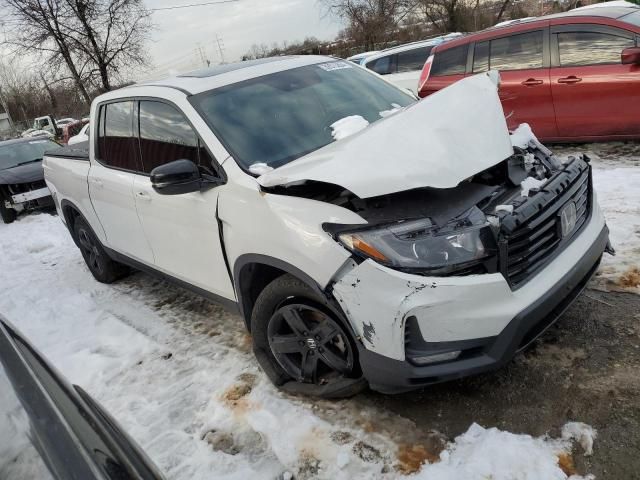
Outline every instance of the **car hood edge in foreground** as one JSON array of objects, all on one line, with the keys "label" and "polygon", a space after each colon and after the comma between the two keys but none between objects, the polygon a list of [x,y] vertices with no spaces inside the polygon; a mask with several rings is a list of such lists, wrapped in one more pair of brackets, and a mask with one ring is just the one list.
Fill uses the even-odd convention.
[{"label": "car hood edge in foreground", "polygon": [[0,170],[0,184],[15,184],[35,182],[44,179],[44,175],[41,161],[35,162],[17,166],[2,170]]}]

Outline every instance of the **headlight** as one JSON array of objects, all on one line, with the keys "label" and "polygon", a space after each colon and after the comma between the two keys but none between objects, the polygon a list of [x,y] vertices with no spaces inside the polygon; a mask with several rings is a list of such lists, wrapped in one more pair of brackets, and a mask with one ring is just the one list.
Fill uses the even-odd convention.
[{"label": "headlight", "polygon": [[495,238],[490,226],[483,220],[481,224],[472,224],[468,220],[464,222],[457,222],[438,228],[428,218],[403,222],[365,230],[338,233],[336,237],[340,243],[358,256],[372,259],[384,265],[401,270],[419,270],[426,274],[442,275],[479,266],[496,254]]}]

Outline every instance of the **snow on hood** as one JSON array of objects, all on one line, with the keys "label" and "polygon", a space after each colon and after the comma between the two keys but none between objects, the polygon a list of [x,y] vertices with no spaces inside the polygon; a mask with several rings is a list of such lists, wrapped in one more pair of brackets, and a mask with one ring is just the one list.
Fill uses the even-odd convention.
[{"label": "snow on hood", "polygon": [[467,178],[500,162],[512,155],[513,150],[502,107],[497,92],[499,77],[498,72],[488,72],[463,79],[394,115],[388,116],[360,131],[258,177],[258,181],[264,188],[309,180],[341,185],[362,199],[421,187],[452,188]]}]

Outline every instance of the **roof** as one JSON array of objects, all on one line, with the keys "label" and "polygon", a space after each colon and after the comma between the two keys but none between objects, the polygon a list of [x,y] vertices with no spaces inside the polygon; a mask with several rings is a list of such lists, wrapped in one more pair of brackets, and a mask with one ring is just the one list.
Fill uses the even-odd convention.
[{"label": "roof", "polygon": [[135,89],[140,86],[160,86],[178,89],[188,94],[196,94],[216,88],[254,78],[295,68],[339,60],[332,56],[280,56],[221,65],[195,71],[164,79],[132,85],[116,91],[119,97],[125,92],[135,95]]},{"label": "roof", "polygon": [[565,12],[537,17],[529,17],[503,22],[483,30],[472,33],[463,37],[455,38],[442,47],[438,47],[438,51],[444,50],[471,42],[478,35],[503,29],[507,29],[521,25],[561,18],[581,17],[592,18],[601,18],[618,19],[634,12],[640,11],[640,6],[622,1],[611,1],[613,2],[601,3],[578,8]]},{"label": "roof", "polygon": [[385,49],[366,58],[366,64],[371,61],[388,55],[426,46],[431,46],[438,45],[442,43],[462,36],[464,34],[458,33],[451,33],[449,34],[404,44]]}]

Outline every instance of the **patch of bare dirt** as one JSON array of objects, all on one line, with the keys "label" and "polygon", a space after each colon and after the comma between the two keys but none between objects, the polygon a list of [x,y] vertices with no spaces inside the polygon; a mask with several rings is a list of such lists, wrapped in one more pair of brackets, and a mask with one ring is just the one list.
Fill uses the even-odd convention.
[{"label": "patch of bare dirt", "polygon": [[637,267],[631,267],[621,275],[618,281],[618,285],[624,288],[634,288],[640,286],[640,269]]},{"label": "patch of bare dirt", "polygon": [[558,464],[562,471],[569,477],[578,473],[574,463],[573,457],[567,453],[563,453],[558,456]]},{"label": "patch of bare dirt", "polygon": [[400,444],[397,455],[398,464],[395,466],[396,470],[406,475],[418,472],[425,463],[433,463],[439,461],[439,454],[441,450],[437,452],[433,451],[422,444]]}]

